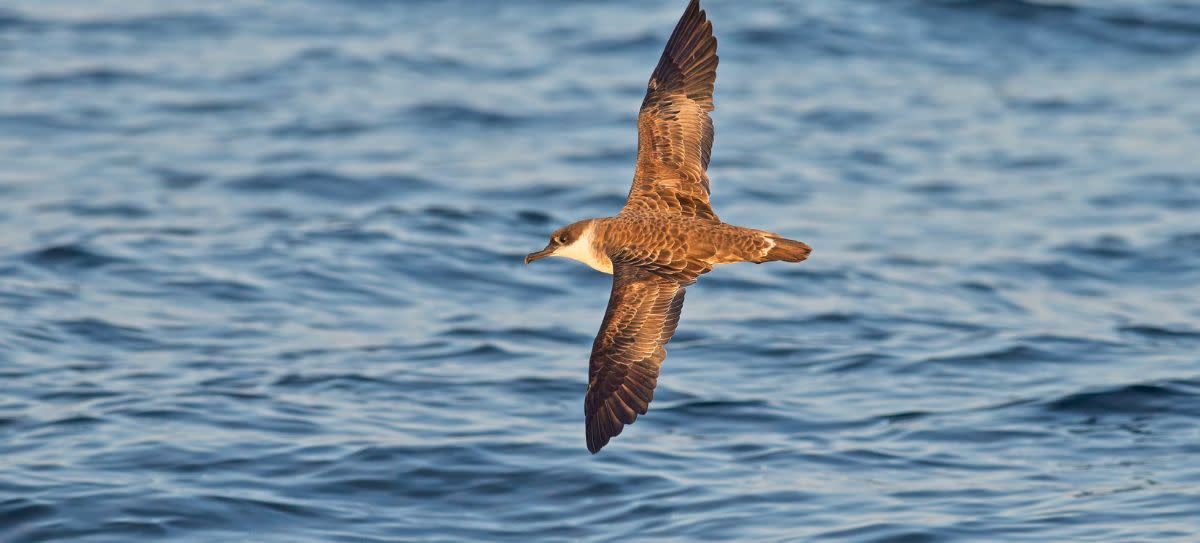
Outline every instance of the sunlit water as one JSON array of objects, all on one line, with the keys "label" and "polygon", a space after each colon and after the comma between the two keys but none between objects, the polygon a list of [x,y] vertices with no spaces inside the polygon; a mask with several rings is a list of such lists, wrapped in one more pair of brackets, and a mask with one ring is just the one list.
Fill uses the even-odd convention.
[{"label": "sunlit water", "polygon": [[559,225],[618,210],[632,174],[637,109],[645,83],[684,1],[348,1],[191,3],[113,0],[5,0],[0,18],[0,541],[368,541],[697,540],[900,542],[1198,541],[1200,509],[1200,6],[1173,1],[707,1],[721,46],[712,177],[714,207],[729,222],[778,231],[815,247],[808,263],[723,266],[692,287],[651,411],[595,457],[584,446],[582,402],[589,348],[607,300],[610,278],[563,259],[520,264]]}]

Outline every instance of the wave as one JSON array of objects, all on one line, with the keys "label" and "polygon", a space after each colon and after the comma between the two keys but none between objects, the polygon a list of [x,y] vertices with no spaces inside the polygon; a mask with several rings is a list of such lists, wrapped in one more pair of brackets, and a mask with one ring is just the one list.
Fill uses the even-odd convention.
[{"label": "wave", "polygon": [[438,126],[462,124],[474,125],[486,127],[514,127],[527,122],[530,118],[518,116],[497,110],[474,107],[466,104],[449,102],[430,102],[409,107],[404,111],[404,115],[422,123]]},{"label": "wave", "polygon": [[581,52],[605,54],[636,52],[660,49],[662,45],[662,37],[654,33],[645,32],[633,36],[595,39],[586,41],[576,45],[575,49]]},{"label": "wave", "polygon": [[1047,402],[1045,405],[1048,410],[1095,415],[1141,415],[1172,414],[1192,417],[1200,416],[1200,381],[1192,380],[1172,380],[1153,383],[1123,385],[1070,394]]},{"label": "wave", "polygon": [[64,132],[76,133],[74,132],[98,130],[97,128],[75,118],[60,114],[28,113],[0,113],[0,128],[11,129],[13,133],[37,136],[43,131]]},{"label": "wave", "polygon": [[1174,54],[1189,53],[1200,48],[1200,10],[1194,5],[1155,2],[1151,9],[1137,9],[1119,5],[1104,6],[1094,3],[1086,4],[1021,0],[938,0],[921,5],[935,7],[946,12],[955,12],[968,15],[983,15],[1024,27],[1036,27],[1085,41],[1110,45],[1133,52],[1155,54]]},{"label": "wave", "polygon": [[20,84],[32,86],[55,86],[70,87],[82,85],[91,86],[113,85],[133,83],[152,83],[158,81],[151,74],[117,68],[99,67],[88,67],[69,71],[46,73],[39,73],[26,77]]},{"label": "wave", "polygon": [[372,132],[378,129],[378,125],[346,119],[319,122],[313,121],[298,121],[285,124],[271,130],[273,135],[283,138],[304,138],[308,139],[331,138],[343,138]]},{"label": "wave", "polygon": [[167,289],[177,292],[186,292],[190,295],[198,294],[214,300],[226,302],[258,302],[270,299],[262,288],[248,283],[233,280],[213,279],[190,278],[163,281],[162,286]]},{"label": "wave", "polygon": [[568,344],[577,344],[591,341],[592,337],[585,335],[571,332],[570,330],[560,326],[548,326],[543,328],[511,327],[496,329],[487,329],[475,327],[455,327],[440,333],[439,335],[454,338],[488,338],[519,342],[534,340],[549,341]]},{"label": "wave", "polygon": [[249,175],[228,180],[222,185],[235,191],[255,193],[264,192],[284,192],[337,201],[360,202],[372,200],[391,194],[404,193],[429,188],[433,184],[422,178],[409,175],[387,174],[371,176],[354,176],[337,173],[332,171],[315,169],[276,172],[271,171]]},{"label": "wave", "polygon": [[25,257],[28,262],[40,266],[53,269],[70,270],[88,270],[100,268],[117,263],[124,262],[124,259],[108,255],[88,248],[80,244],[64,244],[47,247],[28,253]]},{"label": "wave", "polygon": [[149,350],[163,348],[162,344],[146,331],[136,327],[118,324],[97,318],[82,318],[56,321],[56,325],[65,332],[84,340],[95,344],[116,346],[131,350]]},{"label": "wave", "polygon": [[69,28],[82,33],[111,33],[144,37],[170,36],[176,39],[181,36],[194,35],[209,37],[229,35],[233,30],[230,18],[213,16],[203,13],[181,13],[161,13],[139,16],[125,16],[110,18],[95,18],[65,23]]},{"label": "wave", "polygon": [[7,8],[0,7],[0,32],[16,29],[38,29],[45,26],[45,22],[43,21]]},{"label": "wave", "polygon": [[207,115],[250,112],[261,110],[265,106],[261,102],[253,100],[220,98],[204,98],[198,99],[169,101],[163,102],[158,105],[159,110],[166,113],[173,113],[197,115]]},{"label": "wave", "polygon": [[1173,340],[1200,340],[1200,330],[1177,327],[1169,327],[1149,325],[1128,325],[1119,327],[1119,331],[1144,337],[1150,339]]}]

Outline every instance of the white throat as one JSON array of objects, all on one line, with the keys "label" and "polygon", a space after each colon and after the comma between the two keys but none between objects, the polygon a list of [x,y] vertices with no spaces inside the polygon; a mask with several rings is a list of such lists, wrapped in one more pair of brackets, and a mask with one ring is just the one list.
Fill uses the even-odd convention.
[{"label": "white throat", "polygon": [[552,255],[567,258],[581,262],[596,270],[609,274],[613,274],[613,266],[611,261],[608,257],[593,246],[593,233],[596,225],[592,223],[584,230],[583,234],[570,244],[558,248]]}]

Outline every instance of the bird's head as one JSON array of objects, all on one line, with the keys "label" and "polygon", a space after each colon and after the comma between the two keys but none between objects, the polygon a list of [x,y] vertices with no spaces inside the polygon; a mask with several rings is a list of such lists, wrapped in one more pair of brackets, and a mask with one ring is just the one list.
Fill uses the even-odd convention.
[{"label": "bird's head", "polygon": [[573,253],[577,243],[588,243],[583,238],[589,233],[592,219],[577,222],[554,231],[551,235],[549,242],[544,249],[530,253],[525,258],[525,264],[550,256],[568,256],[563,253]]}]

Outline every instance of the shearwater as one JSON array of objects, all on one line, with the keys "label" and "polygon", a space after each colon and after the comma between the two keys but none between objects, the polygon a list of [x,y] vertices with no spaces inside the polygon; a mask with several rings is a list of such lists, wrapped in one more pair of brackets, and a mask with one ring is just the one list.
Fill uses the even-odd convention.
[{"label": "shearwater", "polygon": [[691,1],[672,34],[649,81],[638,119],[638,151],[633,183],[623,209],[616,216],[583,220],[554,231],[546,248],[526,255],[525,264],[549,256],[567,257],[613,276],[613,285],[604,319],[592,348],[584,405],[587,448],[594,454],[648,409],[666,353],[664,347],[676,330],[687,287],[718,264],[741,262],[802,261],[812,252],[808,245],[770,232],[722,223],[710,207],[707,170],[713,138],[713,125],[708,113],[714,109],[712,97],[718,60],[712,26],[697,0]]}]

